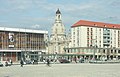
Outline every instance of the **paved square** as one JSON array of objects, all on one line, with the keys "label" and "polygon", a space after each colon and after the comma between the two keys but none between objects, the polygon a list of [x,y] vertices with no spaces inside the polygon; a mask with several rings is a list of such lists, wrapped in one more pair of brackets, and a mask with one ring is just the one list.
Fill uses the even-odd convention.
[{"label": "paved square", "polygon": [[24,67],[20,67],[20,65],[15,65],[8,67],[0,67],[0,77],[120,77],[120,64],[53,64],[51,65],[53,66],[49,67],[44,64],[41,64],[37,65],[24,65]]}]

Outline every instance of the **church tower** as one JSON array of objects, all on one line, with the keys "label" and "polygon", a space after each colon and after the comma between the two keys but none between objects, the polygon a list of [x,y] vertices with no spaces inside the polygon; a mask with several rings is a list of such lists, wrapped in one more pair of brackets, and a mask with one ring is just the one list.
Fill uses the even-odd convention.
[{"label": "church tower", "polygon": [[65,33],[65,28],[63,24],[62,23],[61,17],[61,13],[59,9],[56,11],[55,22],[52,28],[52,32],[53,36],[55,34],[60,34],[64,35]]},{"label": "church tower", "polygon": [[55,21],[52,28],[52,32],[50,36],[49,45],[49,50],[48,48],[49,52],[50,53],[55,54],[56,53],[60,54],[64,53],[65,42],[66,38],[65,31],[65,27],[62,22],[61,15],[61,13],[59,9],[56,11]]}]

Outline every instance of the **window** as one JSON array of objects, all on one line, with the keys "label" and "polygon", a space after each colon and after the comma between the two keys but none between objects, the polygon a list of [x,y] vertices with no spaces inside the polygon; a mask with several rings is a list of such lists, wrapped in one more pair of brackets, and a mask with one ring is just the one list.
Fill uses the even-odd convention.
[{"label": "window", "polygon": [[58,19],[60,19],[60,15],[58,15]]},{"label": "window", "polygon": [[93,28],[91,28],[91,33],[93,30]]},{"label": "window", "polygon": [[105,49],[104,48],[103,53],[105,53]]},{"label": "window", "polygon": [[113,53],[113,50],[111,50],[111,53]]},{"label": "window", "polygon": [[75,32],[72,33],[75,35]]},{"label": "window", "polygon": [[89,28],[87,28],[88,33],[89,32]]},{"label": "window", "polygon": [[120,50],[118,50],[118,53],[120,53]]}]

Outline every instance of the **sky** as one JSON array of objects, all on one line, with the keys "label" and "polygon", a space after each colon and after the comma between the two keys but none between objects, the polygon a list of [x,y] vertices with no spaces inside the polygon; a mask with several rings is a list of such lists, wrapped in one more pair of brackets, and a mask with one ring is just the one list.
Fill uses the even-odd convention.
[{"label": "sky", "polygon": [[120,0],[0,0],[0,27],[7,27],[20,28],[24,28],[42,30],[47,30],[50,32],[53,25],[55,21],[55,13],[58,8],[59,8],[62,14],[62,21],[65,26],[66,30],[66,31],[75,23],[80,20],[87,20],[101,22],[111,23],[116,24],[120,24]]}]

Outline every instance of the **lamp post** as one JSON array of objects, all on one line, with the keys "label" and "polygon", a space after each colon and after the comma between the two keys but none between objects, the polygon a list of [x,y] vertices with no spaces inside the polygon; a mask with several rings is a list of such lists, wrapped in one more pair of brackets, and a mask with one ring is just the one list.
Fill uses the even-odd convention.
[{"label": "lamp post", "polygon": [[0,61],[2,61],[2,51],[0,54]]},{"label": "lamp post", "polygon": [[23,58],[23,48],[21,51],[21,61]]},{"label": "lamp post", "polygon": [[94,48],[93,55],[93,60],[95,60],[95,46],[92,47]]},{"label": "lamp post", "polygon": [[94,50],[93,51],[93,60],[95,60],[95,51],[96,47],[97,47],[95,42],[96,40],[97,39],[92,39],[92,46]]},{"label": "lamp post", "polygon": [[57,60],[57,53],[56,51],[53,55],[53,58],[54,64]]}]

